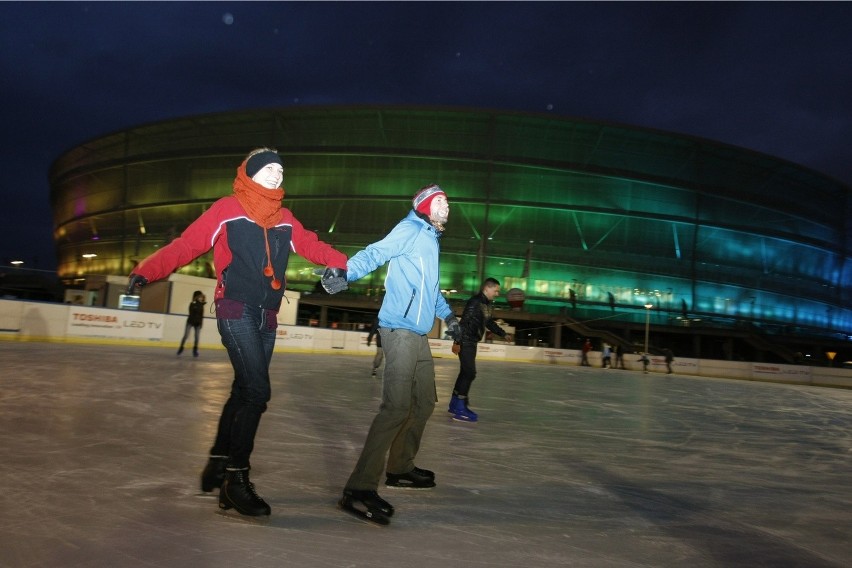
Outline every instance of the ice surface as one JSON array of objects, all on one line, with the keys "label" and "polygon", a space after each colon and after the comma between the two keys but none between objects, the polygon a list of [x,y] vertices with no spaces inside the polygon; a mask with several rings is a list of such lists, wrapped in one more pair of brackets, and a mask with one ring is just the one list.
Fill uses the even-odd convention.
[{"label": "ice surface", "polygon": [[276,353],[273,363],[273,400],[261,423],[253,459],[252,480],[274,511],[268,520],[256,520],[219,512],[215,496],[199,494],[198,480],[231,379],[231,367],[223,350],[205,350],[197,360],[165,348],[5,342],[0,342],[0,449],[0,566],[5,567],[369,567],[752,567],[839,567],[852,565],[852,391],[592,368],[480,361],[470,405],[481,415],[479,424],[453,422],[445,410],[458,365],[454,359],[437,359],[439,405],[428,425],[417,464],[436,472],[438,487],[427,492],[380,488],[380,494],[397,508],[390,527],[372,527],[337,509],[336,503],[358,454],[379,400],[381,381],[370,377],[372,357]]}]

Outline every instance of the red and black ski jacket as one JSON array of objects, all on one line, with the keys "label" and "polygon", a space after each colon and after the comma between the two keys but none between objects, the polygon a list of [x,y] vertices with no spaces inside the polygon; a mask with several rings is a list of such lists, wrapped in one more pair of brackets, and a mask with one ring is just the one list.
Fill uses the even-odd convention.
[{"label": "red and black ski jacket", "polygon": [[[142,261],[133,271],[152,282],[161,279],[213,248],[215,269],[217,275],[216,300],[223,298],[266,309],[278,311],[285,288],[283,284],[277,291],[270,286],[271,278],[263,275],[267,260],[263,229],[250,219],[236,197],[228,196],[218,200],[186,229],[177,239]],[[282,207],[280,220],[274,227],[267,229],[271,261],[275,277],[284,282],[290,251],[313,263],[334,268],[346,268],[347,256],[320,240],[315,233],[304,228],[288,209]]]}]

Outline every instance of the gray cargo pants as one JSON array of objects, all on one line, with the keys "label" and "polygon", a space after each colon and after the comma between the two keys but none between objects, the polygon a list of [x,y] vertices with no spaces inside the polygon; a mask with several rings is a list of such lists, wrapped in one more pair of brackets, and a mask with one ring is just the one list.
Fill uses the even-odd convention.
[{"label": "gray cargo pants", "polygon": [[385,458],[387,454],[387,472],[395,474],[409,473],[414,467],[414,462],[426,424],[433,411],[437,401],[434,364],[427,337],[404,329],[379,328],[385,357],[382,400],[379,410],[372,423],[359,459],[346,485],[347,490],[376,490],[385,467]]}]

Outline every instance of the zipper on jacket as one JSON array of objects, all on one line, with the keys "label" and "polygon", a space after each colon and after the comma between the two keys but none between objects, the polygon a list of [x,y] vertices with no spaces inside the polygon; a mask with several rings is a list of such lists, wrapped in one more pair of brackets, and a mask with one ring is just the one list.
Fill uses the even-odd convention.
[{"label": "zipper on jacket", "polygon": [[419,301],[418,306],[418,311],[416,320],[416,324],[420,325],[421,314],[422,316],[423,303],[425,287],[425,270],[424,263],[422,255],[418,258],[420,266],[420,288],[421,292]]},{"label": "zipper on jacket", "polygon": [[409,302],[403,316],[403,318],[407,317],[414,299],[416,295],[416,289],[413,289],[412,292]]}]

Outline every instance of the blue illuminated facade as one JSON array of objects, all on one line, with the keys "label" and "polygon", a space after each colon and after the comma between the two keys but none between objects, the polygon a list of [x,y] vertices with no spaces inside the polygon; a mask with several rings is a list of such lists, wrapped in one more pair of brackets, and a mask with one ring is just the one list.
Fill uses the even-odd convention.
[{"label": "blue illuminated facade", "polygon": [[[383,236],[410,208],[410,198],[419,187],[435,181],[446,190],[451,202],[450,224],[442,242],[442,286],[458,301],[470,295],[486,275],[501,279],[504,289],[524,289],[527,313],[566,314],[572,291],[584,320],[603,319],[616,312],[621,321],[644,322],[646,302],[654,305],[654,324],[677,325],[700,321],[736,326],[744,323],[785,332],[851,333],[849,188],[834,179],[784,160],[711,141],[640,128],[552,116],[483,110],[410,107],[293,107],[190,117],[135,127],[86,142],[59,157],[50,174],[60,276],[70,280],[91,273],[127,274],[136,262],[175,236],[215,199],[229,193],[235,167],[252,147],[275,146],[285,158],[285,203],[306,226],[348,254]],[[290,287],[310,291],[317,280],[308,264],[295,259],[287,274]],[[383,279],[381,272],[354,285],[351,294],[377,294]],[[210,258],[203,258],[181,271],[197,275],[211,275]],[[81,259],[89,251],[98,254],[91,262]]]}]

